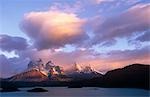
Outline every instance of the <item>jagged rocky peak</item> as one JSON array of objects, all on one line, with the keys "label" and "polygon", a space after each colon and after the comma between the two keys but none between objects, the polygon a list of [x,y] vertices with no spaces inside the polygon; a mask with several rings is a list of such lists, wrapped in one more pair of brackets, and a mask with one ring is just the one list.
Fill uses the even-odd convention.
[{"label": "jagged rocky peak", "polygon": [[74,69],[77,73],[78,72],[82,71],[82,67],[78,64],[75,62],[74,65],[75,66]]},{"label": "jagged rocky peak", "polygon": [[97,71],[93,69],[90,65],[86,66],[84,66],[84,67],[80,65],[75,62],[74,64],[74,68],[75,72],[84,73],[86,73],[97,72]]},{"label": "jagged rocky peak", "polygon": [[35,68],[38,66],[40,67],[44,67],[44,63],[43,63],[42,59],[37,59],[39,60],[33,61],[33,60],[29,62],[28,67],[28,69]]},{"label": "jagged rocky peak", "polygon": [[47,69],[50,69],[54,66],[56,65],[51,61],[48,61],[45,65],[46,70]]},{"label": "jagged rocky peak", "polygon": [[84,70],[83,71],[83,72],[90,73],[94,71],[91,67],[90,64],[89,66],[85,66]]},{"label": "jagged rocky peak", "polygon": [[19,74],[15,75],[9,79],[11,80],[9,81],[39,81],[54,80],[59,80],[57,79],[61,80],[61,77],[64,76],[63,68],[57,65],[55,65],[52,61],[48,61],[45,65],[44,63],[46,62],[42,61],[42,59],[37,59],[39,60],[33,61],[33,60],[29,62],[28,67],[25,71]]},{"label": "jagged rocky peak", "polygon": [[89,65],[81,65],[76,63],[75,62],[72,70],[69,74],[68,72],[68,76],[75,80],[77,79],[78,80],[87,79],[91,79],[96,77],[100,77],[103,75],[99,72],[98,72],[95,70]]},{"label": "jagged rocky peak", "polygon": [[57,74],[58,75],[63,73],[63,68],[54,64],[52,61],[48,61],[45,65],[44,62],[41,60],[43,59],[40,59],[36,61],[30,61],[28,65],[28,69],[26,70],[30,70],[35,69],[39,71],[45,75],[47,76],[52,75],[56,75]]}]

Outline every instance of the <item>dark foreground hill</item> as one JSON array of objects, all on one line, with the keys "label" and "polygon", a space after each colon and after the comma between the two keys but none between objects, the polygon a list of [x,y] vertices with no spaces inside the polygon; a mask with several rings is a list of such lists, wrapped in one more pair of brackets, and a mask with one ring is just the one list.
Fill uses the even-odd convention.
[{"label": "dark foreground hill", "polygon": [[150,75],[149,77],[150,70],[149,72],[150,66],[150,65],[132,64],[134,65],[130,65],[120,69],[116,69],[108,72],[104,75],[103,81],[105,82],[105,86],[112,87],[124,87],[133,88],[131,87],[136,88],[140,88],[149,89],[149,81]]},{"label": "dark foreground hill", "polygon": [[[6,87],[4,88],[9,88],[9,86],[10,84],[16,87],[26,87],[41,86],[45,87],[54,86],[60,86],[77,87],[99,87],[116,88],[138,88],[145,89],[149,90],[150,89],[149,85],[149,81],[150,75],[149,77],[150,69],[150,65],[138,64],[133,64],[128,66],[127,66],[123,68],[113,70],[109,71],[104,75],[96,77],[91,79],[87,79],[79,80],[78,79],[68,80],[61,81],[57,80],[47,80],[39,81],[35,82],[35,80],[33,81],[30,80],[29,83],[27,80],[23,81],[16,81],[13,79],[12,78],[8,80],[2,80],[1,83],[1,88]],[[19,79],[20,77],[22,80],[23,75],[19,75]],[[46,77],[42,75],[42,77],[43,77],[45,78]],[[33,75],[32,78],[34,78]],[[40,78],[41,80],[41,75]],[[30,75],[29,77],[31,77]],[[13,78],[15,78],[14,76]]]},{"label": "dark foreground hill", "polygon": [[89,80],[85,80],[80,82],[76,82],[75,85],[77,84],[77,85],[82,83],[83,86],[92,87],[100,87],[117,88],[137,88],[146,89],[150,89],[149,81],[150,75],[149,76],[150,70],[150,65],[138,64],[133,64],[128,66],[127,66],[123,68],[113,70],[109,71],[104,75],[101,77],[97,77]]}]

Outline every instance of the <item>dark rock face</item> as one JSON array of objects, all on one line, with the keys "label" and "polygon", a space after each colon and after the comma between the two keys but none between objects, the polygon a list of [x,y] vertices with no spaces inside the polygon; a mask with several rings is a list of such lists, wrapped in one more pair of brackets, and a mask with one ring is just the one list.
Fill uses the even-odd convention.
[{"label": "dark rock face", "polygon": [[41,88],[35,88],[33,89],[27,91],[29,92],[48,92],[48,90]]},{"label": "dark rock face", "polygon": [[130,65],[120,69],[117,69],[107,72],[104,76],[103,80],[105,84],[105,86],[112,87],[118,87],[137,88],[150,89],[149,84],[149,79],[150,75],[149,77],[150,70],[149,72],[150,66],[150,65],[134,64],[132,65]]}]

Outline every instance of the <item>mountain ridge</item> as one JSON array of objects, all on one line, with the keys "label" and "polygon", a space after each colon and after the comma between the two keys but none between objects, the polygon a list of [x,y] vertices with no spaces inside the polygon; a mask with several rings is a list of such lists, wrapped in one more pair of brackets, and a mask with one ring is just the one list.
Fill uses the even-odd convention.
[{"label": "mountain ridge", "polygon": [[[104,87],[111,88],[109,87],[118,88],[139,88],[149,90],[150,88],[149,84],[149,80],[150,74],[149,76],[150,70],[150,65],[148,64],[131,64],[133,65],[126,66],[123,68],[116,69],[108,71],[107,73],[101,76],[97,76],[89,79],[80,79],[82,78],[74,79],[70,78],[72,77],[64,76],[59,76],[58,78],[63,79],[63,78],[68,80],[54,80],[48,79],[50,80],[44,80],[40,82],[32,81],[28,82],[18,81],[5,80],[1,81],[1,87],[6,86],[7,86],[7,83],[12,83],[16,85],[18,87],[35,86],[64,86],[79,87],[77,86],[84,87]],[[57,79],[57,75],[56,78]],[[78,80],[79,79],[81,80]]]}]

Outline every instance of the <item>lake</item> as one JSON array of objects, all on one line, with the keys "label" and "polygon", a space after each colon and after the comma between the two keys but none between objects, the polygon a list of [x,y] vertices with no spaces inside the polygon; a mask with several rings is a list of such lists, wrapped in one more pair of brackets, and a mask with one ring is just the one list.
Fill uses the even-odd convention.
[{"label": "lake", "polygon": [[20,88],[21,91],[17,92],[8,92],[2,93],[1,92],[0,97],[117,97],[115,96],[122,97],[149,97],[149,95],[150,91],[145,90],[141,89],[137,89],[121,88],[103,88],[91,87],[75,88],[59,87],[45,87],[43,88],[48,90],[48,92],[34,93],[28,92],[26,91],[33,88]]}]

